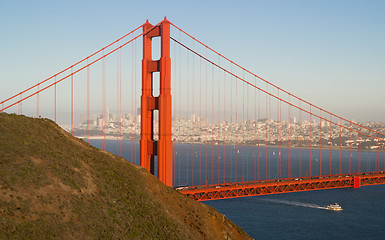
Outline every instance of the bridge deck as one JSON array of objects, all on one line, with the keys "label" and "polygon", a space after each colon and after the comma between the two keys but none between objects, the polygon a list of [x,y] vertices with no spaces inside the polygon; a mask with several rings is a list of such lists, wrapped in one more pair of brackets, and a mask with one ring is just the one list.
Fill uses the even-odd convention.
[{"label": "bridge deck", "polygon": [[282,193],[317,190],[338,188],[355,187],[370,185],[385,184],[385,172],[381,171],[382,172],[361,173],[323,176],[312,177],[290,178],[285,179],[265,180],[248,182],[226,183],[211,185],[204,185],[188,187],[183,187],[175,188],[182,193],[198,201],[214,200],[219,199],[233,198],[281,193]]}]

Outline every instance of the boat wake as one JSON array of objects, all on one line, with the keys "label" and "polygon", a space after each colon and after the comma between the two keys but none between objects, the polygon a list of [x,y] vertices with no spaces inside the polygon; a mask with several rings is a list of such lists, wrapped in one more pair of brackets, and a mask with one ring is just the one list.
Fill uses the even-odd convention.
[{"label": "boat wake", "polygon": [[262,200],[262,201],[274,203],[290,205],[295,206],[301,207],[312,208],[328,210],[330,210],[325,207],[323,207],[316,204],[306,203],[294,201],[283,200],[273,199],[264,199],[266,200]]}]

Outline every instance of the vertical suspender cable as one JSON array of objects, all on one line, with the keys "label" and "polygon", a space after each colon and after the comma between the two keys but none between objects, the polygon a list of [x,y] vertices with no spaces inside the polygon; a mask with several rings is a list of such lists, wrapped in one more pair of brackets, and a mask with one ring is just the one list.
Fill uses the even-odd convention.
[{"label": "vertical suspender cable", "polygon": [[329,122],[330,129],[329,142],[330,140],[329,147],[329,156],[330,154],[329,159],[329,175],[331,175],[331,168],[332,152],[332,123],[331,125],[332,120],[332,116],[330,114],[330,124]]},{"label": "vertical suspender cable", "polygon": [[120,119],[119,112],[119,58],[120,48],[117,53],[117,67],[116,71],[117,75],[116,81],[117,85],[116,92],[116,104],[117,102],[116,109],[116,121],[117,125],[116,132],[116,150],[117,148],[116,155],[120,156],[119,155],[119,121],[120,123],[119,117]]},{"label": "vertical suspender cable", "polygon": [[[320,155],[319,164],[320,162],[319,166],[320,164],[319,169],[319,176],[323,175],[322,174],[322,122],[321,118],[319,118],[320,124],[320,139],[319,143],[320,151]],[[321,117],[321,113],[322,113],[320,110],[320,115]]]},{"label": "vertical suspender cable", "polygon": [[341,136],[342,138],[342,128],[340,127],[339,143],[339,174],[341,174],[341,165],[342,151],[341,146],[342,148]]},{"label": "vertical suspender cable", "polygon": [[[233,78],[234,77],[230,76],[230,123],[231,121],[230,128],[230,135],[234,134],[233,133],[233,92],[232,83]],[[232,172],[233,165],[232,160],[233,156],[233,152],[234,142],[232,138],[231,137],[230,152],[230,182],[232,182],[233,170]],[[232,62],[230,66],[232,73]]]},{"label": "vertical suspender cable", "polygon": [[[265,179],[266,179],[270,178],[268,176],[268,96],[266,93],[266,100],[265,113],[266,111],[265,118],[265,130],[266,134],[265,143]],[[267,84],[266,86],[268,86]],[[267,90],[267,87],[266,88]]]},{"label": "vertical suspender cable", "polygon": [[[172,82],[173,86],[171,90],[172,92],[174,88],[175,90],[176,88],[176,67],[175,63],[176,59],[176,42],[173,42],[173,51],[174,55],[173,60],[173,64],[172,69],[173,73]],[[173,179],[175,183],[176,181],[176,163],[175,159],[176,159],[174,155],[175,151],[174,149],[173,152]],[[172,131],[175,132],[175,125],[172,125]],[[175,98],[173,98],[173,105],[177,105],[175,103]],[[174,93],[175,92],[171,93],[174,94]]]},{"label": "vertical suspender cable", "polygon": [[364,169],[366,173],[367,172],[369,171],[369,152],[368,150],[370,146],[368,142],[367,142],[365,147],[366,149],[365,153],[366,151],[366,168]]},{"label": "vertical suspender cable", "polygon": [[268,115],[269,116],[268,119],[269,120],[268,127],[268,145],[269,161],[269,179],[271,179],[270,172],[271,174],[271,144],[270,146],[271,140],[271,128],[270,123],[272,123],[271,112],[271,96],[269,95],[268,99],[269,101],[268,106],[269,104]]},{"label": "vertical suspender cable", "polygon": [[[242,121],[241,125],[242,129],[242,182],[245,181],[244,176],[245,161],[244,157],[245,151],[244,146],[245,148],[245,126],[246,128],[245,123],[244,115],[245,111],[245,94],[244,92],[245,86],[246,85],[242,84]],[[243,80],[244,78],[244,70],[243,72]]]},{"label": "vertical suspender cable", "polygon": [[[103,117],[102,126],[102,150],[106,151],[106,143],[105,128],[107,116],[106,115],[106,66],[106,62],[105,58],[103,58],[102,63],[102,113]],[[103,54],[104,56],[104,52],[103,50]]]},{"label": "vertical suspender cable", "polygon": [[22,113],[22,100],[21,102],[22,98],[22,92],[20,95],[20,101],[18,105],[18,114],[21,115]]},{"label": "vertical suspender cable", "polygon": [[[361,171],[361,145],[358,145],[358,161],[357,172],[360,173]],[[359,134],[357,134],[357,141],[359,138]]]},{"label": "vertical suspender cable", "polygon": [[[299,110],[299,135],[298,139],[299,147],[299,175],[301,178],[302,174],[302,165],[301,167],[302,163],[301,163],[302,161],[302,147],[301,143],[303,135],[302,137],[302,110]],[[301,103],[299,100],[299,106],[301,109]]]},{"label": "vertical suspender cable", "polygon": [[[223,151],[223,181],[225,184],[226,180],[226,169],[225,171],[226,165],[226,150],[227,138],[228,140],[226,133],[223,133],[224,140]],[[224,71],[223,88],[223,108],[224,106],[223,115],[223,121],[226,122],[226,117],[225,113],[226,107],[226,74]]]},{"label": "vertical suspender cable", "polygon": [[71,133],[73,136],[73,68],[71,68]]},{"label": "vertical suspender cable", "polygon": [[136,164],[136,160],[134,157],[134,150],[135,140],[136,130],[135,132],[136,127],[134,119],[136,118],[136,111],[134,107],[134,101],[136,89],[134,87],[135,78],[134,75],[135,70],[134,69],[134,44],[132,44],[131,47],[131,107],[132,121],[133,126],[132,130],[132,134],[131,153],[131,158],[132,162]]},{"label": "vertical suspender cable", "polygon": [[258,128],[257,132],[258,136],[257,142],[258,140],[258,150],[257,148],[258,152],[257,151],[258,159],[258,180],[260,180],[261,179],[259,173],[260,172],[259,169],[259,159],[260,155],[259,148],[260,140],[261,138],[259,130],[259,124],[258,124],[261,118],[261,92],[262,91],[258,90],[258,115],[257,126]]},{"label": "vertical suspender cable", "polygon": [[134,123],[135,128],[134,126],[135,131],[134,136],[134,159],[137,160],[139,166],[140,163],[140,160],[138,159],[137,152],[137,147],[136,130],[137,128],[140,129],[140,127],[138,119],[136,109],[137,111],[137,97],[138,99],[137,93],[141,92],[140,91],[140,89],[137,89],[137,60],[138,62],[137,53],[137,43],[136,39],[133,43],[134,47],[134,60],[135,58],[134,65],[134,80],[133,78],[134,83],[135,95],[134,100],[134,104],[135,108],[134,109],[135,112]]},{"label": "vertical suspender cable", "polygon": [[[257,179],[257,160],[257,155],[259,152],[259,150],[257,154],[258,133],[257,132],[258,130],[257,125],[258,121],[257,116],[257,88],[254,88],[254,112],[255,128],[256,140],[254,150],[254,181],[258,180]],[[256,78],[255,77],[255,82],[257,82]]]},{"label": "vertical suspender cable", "polygon": [[[189,114],[190,114],[189,109],[189,90],[190,92],[189,85],[189,52],[188,50],[186,54],[187,62],[187,69],[186,84],[186,88],[187,106],[187,119],[186,117],[187,123],[187,134],[190,135],[190,128],[189,121],[188,121],[190,117]],[[186,153],[187,155],[186,159],[187,163],[186,165],[186,169],[187,175],[186,173],[187,179],[187,185],[189,184],[189,180],[188,182],[189,176],[189,144],[187,141],[186,145],[187,147]]]},{"label": "vertical suspender cable", "polygon": [[[280,158],[280,151],[281,133],[281,123],[280,106],[280,100],[278,100],[277,103],[277,123],[278,121],[277,128],[278,139],[277,144],[277,178],[280,178],[280,171],[281,167]],[[277,93],[278,99],[279,97],[279,91],[278,89]]]},{"label": "vertical suspender cable", "polygon": [[[291,178],[291,146],[292,128],[293,128],[295,123],[294,120],[291,115],[291,106],[288,106],[288,165],[288,177]],[[288,98],[289,104],[291,101],[290,96],[289,94]]]},{"label": "vertical suspender cable", "polygon": [[[192,129],[191,133],[194,137],[195,135],[195,118],[196,120],[194,109],[194,104],[195,86],[195,80],[194,76],[195,72],[195,56],[196,55],[192,54],[192,110],[192,114],[194,114],[194,118],[191,119]],[[194,185],[194,169],[195,153],[195,144],[193,144],[192,147],[193,152],[192,153],[192,162],[191,160],[192,166],[191,170],[192,180],[192,184],[190,185]],[[194,40],[193,42],[193,50],[194,48]],[[194,140],[193,138],[193,142],[195,142]]]},{"label": "vertical suspender cable", "polygon": [[[349,155],[349,172],[347,173],[351,173],[351,144],[350,140],[351,138],[350,134],[351,136],[351,131],[349,131],[348,134],[348,138],[349,142],[348,140]],[[351,128],[351,125],[350,126]]]},{"label": "vertical suspender cable", "polygon": [[117,102],[118,110],[117,108],[118,115],[117,113],[118,133],[118,139],[117,143],[118,147],[117,155],[120,156],[121,156],[120,152],[121,142],[121,102],[121,95],[120,97],[121,91],[121,49],[120,47],[117,53]]},{"label": "vertical suspender cable", "polygon": [[[90,68],[88,65],[87,70],[87,141],[89,144],[90,131],[89,127],[90,117]],[[88,57],[87,59],[87,66],[88,64]]]},{"label": "vertical suspender cable", "polygon": [[[214,67],[215,66],[211,65],[212,66],[211,70],[212,68],[212,92],[211,97],[212,99],[211,104],[211,115],[212,127],[214,124],[214,78]],[[214,182],[214,162],[214,134],[216,133],[212,132],[211,147],[212,158],[211,163],[211,171],[212,185]]]},{"label": "vertical suspender cable", "polygon": [[122,49],[120,49],[119,52],[119,138],[120,136],[119,143],[119,156],[122,156]]},{"label": "vertical suspender cable", "polygon": [[57,120],[57,108],[56,110],[57,106],[57,94],[56,96],[57,92],[57,85],[56,83],[57,79],[55,75],[55,79],[54,94],[54,119],[56,124]]},{"label": "vertical suspender cable", "polygon": [[[280,121],[279,116],[279,101],[277,101],[277,122],[276,127],[277,137],[276,135],[277,139],[277,148],[276,159],[277,157],[276,164],[276,178],[279,178],[279,142],[280,138],[279,140],[280,135],[279,128]],[[278,89],[277,93],[278,99],[279,97],[279,91]]]},{"label": "vertical suspender cable", "polygon": [[[238,81],[239,80],[235,79],[235,130],[239,129],[238,128]],[[235,179],[234,179],[237,183],[238,181],[238,157],[239,153],[238,148],[239,147],[238,144],[239,141],[236,142],[237,146],[236,147],[237,149],[235,157]],[[233,66],[232,64],[231,67]],[[232,73],[232,68],[231,71]]]},{"label": "vertical suspender cable", "polygon": [[[246,93],[247,97],[246,104],[246,116],[245,129],[247,133],[248,122],[249,118],[249,86],[245,86],[246,88]],[[249,180],[248,173],[249,172],[248,169],[249,162],[248,151],[249,149],[247,141],[248,141],[248,134],[247,134],[245,143],[246,141],[246,177],[247,181]],[[244,74],[244,78],[245,80],[245,76]]]},{"label": "vertical suspender cable", "polygon": [[[40,85],[36,86],[38,87],[37,100],[37,118],[39,118],[39,113],[40,115],[39,110],[39,97]],[[72,130],[71,133],[72,135]]]},{"label": "vertical suspender cable", "polygon": [[202,96],[202,60],[200,57],[199,68],[199,117],[200,115],[199,124],[199,135],[200,139],[199,148],[199,185],[201,185],[202,169],[201,163],[202,161],[202,148],[201,150],[202,142],[202,114],[201,110]]},{"label": "vertical suspender cable", "polygon": [[[282,167],[282,115],[281,100],[279,100],[279,154],[279,176],[281,179],[282,175],[282,171],[281,173]],[[279,91],[278,92],[279,94]]]},{"label": "vertical suspender cable", "polygon": [[[218,128],[217,141],[222,137],[221,135],[220,118],[220,84],[221,86],[220,79],[220,70],[218,67],[218,109],[218,119],[217,124]],[[217,182],[219,185],[220,181],[220,143],[218,143],[217,146],[218,146],[217,149]],[[220,58],[218,55],[219,67],[220,65]]]},{"label": "vertical suspender cable", "polygon": [[[178,93],[181,94],[182,92],[181,86],[182,82],[182,78],[181,73],[182,72],[181,68],[182,60],[181,51],[181,47],[179,44],[179,77],[178,81],[179,85],[179,89]],[[179,165],[178,163],[179,169],[179,184],[180,186],[181,174],[181,139],[179,139],[179,151],[178,155]],[[181,99],[179,99],[179,118],[178,131],[181,132],[181,114],[182,110],[181,109],[182,96],[180,96]],[[181,38],[181,32],[179,32],[179,38]]]},{"label": "vertical suspender cable", "polygon": [[309,144],[309,175],[311,178],[312,174],[312,123],[311,104],[310,107],[310,115],[309,113],[310,119],[310,126],[309,124],[310,129]]},{"label": "vertical suspender cable", "polygon": [[[205,128],[208,129],[208,64],[206,60],[205,73],[205,84],[206,82],[205,91]],[[205,183],[207,186],[207,147],[208,147],[206,143],[205,145]],[[206,56],[207,54],[207,47],[206,49]],[[208,134],[207,132],[207,136],[208,138]]]}]

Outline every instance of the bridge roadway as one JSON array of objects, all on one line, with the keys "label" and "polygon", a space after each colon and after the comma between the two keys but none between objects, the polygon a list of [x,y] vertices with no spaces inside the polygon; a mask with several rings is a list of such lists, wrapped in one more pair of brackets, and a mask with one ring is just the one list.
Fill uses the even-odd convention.
[{"label": "bridge roadway", "polygon": [[385,171],[373,172],[322,176],[290,178],[282,179],[264,180],[244,182],[227,183],[208,185],[177,187],[175,189],[184,194],[198,201],[202,201],[222,199],[243,197],[272,194],[305,191],[351,187],[358,188],[361,186],[385,184]]}]

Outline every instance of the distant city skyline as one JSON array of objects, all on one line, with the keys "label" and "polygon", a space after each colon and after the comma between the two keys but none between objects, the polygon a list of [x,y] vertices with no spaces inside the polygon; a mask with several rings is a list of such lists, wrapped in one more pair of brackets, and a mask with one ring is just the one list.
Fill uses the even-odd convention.
[{"label": "distant city skyline", "polygon": [[[294,117],[287,121],[280,121],[268,119],[234,121],[234,118],[230,121],[211,122],[206,119],[202,119],[193,113],[189,118],[185,118],[179,115],[173,116],[172,129],[172,140],[177,143],[228,144],[269,145],[307,147],[335,147],[340,146],[355,149],[384,149],[385,145],[381,140],[373,138],[369,138],[365,135],[350,130],[362,131],[361,127],[354,126],[349,123],[339,123],[343,128],[325,121],[317,122],[316,118],[311,121],[303,120],[299,121]],[[134,140],[140,139],[140,115],[133,115],[129,113],[122,114],[120,118],[114,114],[107,113],[105,116],[101,115],[92,115],[88,125],[86,117],[82,123],[73,125],[73,132],[75,136],[85,138],[89,137],[94,138],[120,138]],[[363,124],[364,127],[372,129],[379,132],[385,132],[385,123],[377,123],[373,122]],[[158,140],[158,122],[154,119],[154,139]],[[61,126],[68,131],[72,128],[69,124]],[[379,139],[385,139],[380,136]]]}]

